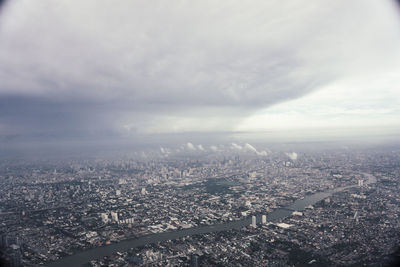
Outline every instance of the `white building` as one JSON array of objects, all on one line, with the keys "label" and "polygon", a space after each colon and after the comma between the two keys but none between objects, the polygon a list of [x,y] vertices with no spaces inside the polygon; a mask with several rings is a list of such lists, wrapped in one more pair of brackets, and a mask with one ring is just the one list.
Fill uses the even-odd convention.
[{"label": "white building", "polygon": [[267,216],[266,215],[262,215],[262,224],[266,224],[267,222]]},{"label": "white building", "polygon": [[127,219],[120,220],[119,223],[120,224],[133,224],[134,222],[134,218],[125,218]]},{"label": "white building", "polygon": [[113,221],[118,222],[118,213],[116,212],[111,212],[111,216]]},{"label": "white building", "polygon": [[101,218],[104,223],[108,223],[109,220],[108,215],[107,213],[101,213]]},{"label": "white building", "polygon": [[121,190],[116,190],[116,196],[120,196],[121,194]]},{"label": "white building", "polygon": [[147,191],[146,192],[146,188],[142,188],[141,190],[141,194],[144,195],[146,195]]},{"label": "white building", "polygon": [[275,224],[279,227],[282,228],[287,229],[293,226],[294,225],[283,223],[282,223]]},{"label": "white building", "polygon": [[256,228],[256,216],[253,215],[252,217],[252,221],[251,226],[254,228]]},{"label": "white building", "polygon": [[303,213],[298,211],[293,211],[292,214],[294,216],[303,216]]}]

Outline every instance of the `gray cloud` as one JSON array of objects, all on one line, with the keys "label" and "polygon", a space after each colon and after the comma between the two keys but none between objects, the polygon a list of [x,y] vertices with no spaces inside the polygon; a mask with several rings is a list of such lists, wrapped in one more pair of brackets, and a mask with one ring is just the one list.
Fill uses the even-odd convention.
[{"label": "gray cloud", "polygon": [[0,129],[3,135],[49,136],[71,138],[79,138],[83,136],[126,137],[140,133],[204,131],[230,131],[241,120],[259,109],[302,96],[347,75],[355,75],[386,66],[386,58],[398,43],[391,41],[398,25],[393,23],[388,4],[379,4],[374,1],[322,1],[311,4],[303,2],[261,1],[249,5],[239,1],[228,1],[217,4],[213,1],[186,2],[140,1],[69,1],[16,1],[8,4],[3,14],[0,30]]}]

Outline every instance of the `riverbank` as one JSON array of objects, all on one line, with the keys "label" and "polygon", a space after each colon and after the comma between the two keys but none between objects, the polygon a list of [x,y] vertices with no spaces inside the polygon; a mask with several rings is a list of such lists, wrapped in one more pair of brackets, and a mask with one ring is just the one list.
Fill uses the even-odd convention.
[{"label": "riverbank", "polygon": [[[247,226],[251,223],[251,216],[245,219],[219,224],[194,227],[177,231],[152,234],[133,239],[130,239],[104,246],[91,249],[69,256],[48,264],[47,266],[52,267],[58,266],[62,267],[77,266],[81,266],[94,259],[101,258],[119,251],[125,251],[137,247],[153,243],[176,239],[187,236],[234,229],[238,229]],[[350,186],[342,187],[326,192],[319,192],[294,201],[293,203],[283,208],[277,209],[267,214],[267,220],[273,222],[288,216],[295,210],[300,211],[304,210],[307,206],[312,205],[336,193],[350,188],[357,187],[357,185],[352,185]],[[362,173],[367,179],[364,183],[365,185],[375,183],[376,179],[373,175],[366,173]],[[258,216],[257,221],[260,221],[260,216]]]}]

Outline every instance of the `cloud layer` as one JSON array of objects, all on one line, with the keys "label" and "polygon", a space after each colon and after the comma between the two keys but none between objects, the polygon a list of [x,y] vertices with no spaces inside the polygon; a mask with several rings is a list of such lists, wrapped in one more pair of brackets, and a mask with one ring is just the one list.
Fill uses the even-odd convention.
[{"label": "cloud layer", "polygon": [[194,2],[172,1],[104,1],[96,0],[80,1],[70,0],[56,1],[11,1],[2,11],[0,34],[0,126],[1,136],[52,136],[56,138],[80,138],[84,136],[99,136],[116,138],[127,137],[140,133],[218,132],[235,130],[242,121],[266,107],[301,97],[344,78],[397,69],[400,56],[397,51],[400,44],[399,22],[391,2],[369,0],[345,1],[321,1],[311,4],[306,1],[283,3],[279,1],[256,1],[250,5],[239,1],[202,1]]}]

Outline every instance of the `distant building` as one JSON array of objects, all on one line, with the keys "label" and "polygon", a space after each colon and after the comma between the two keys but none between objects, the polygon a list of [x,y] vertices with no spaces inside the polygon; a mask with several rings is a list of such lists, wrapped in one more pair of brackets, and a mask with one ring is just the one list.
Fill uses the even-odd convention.
[{"label": "distant building", "polygon": [[11,246],[12,251],[11,256],[11,266],[13,267],[17,267],[22,266],[22,256],[20,247],[17,245],[14,244],[12,245]]},{"label": "distant building", "polygon": [[361,187],[363,186],[363,180],[359,179],[361,180],[358,180],[358,186]]},{"label": "distant building", "polygon": [[357,222],[359,221],[359,217],[358,212],[357,210],[354,215],[353,219]]},{"label": "distant building", "polygon": [[111,212],[111,216],[113,221],[118,222],[119,221],[118,218],[118,213],[116,212]]},{"label": "distant building", "polygon": [[252,217],[252,221],[251,226],[254,228],[256,228],[256,216],[253,215]]},{"label": "distant building", "polygon": [[107,213],[101,213],[101,218],[104,223],[108,223],[109,220],[108,215]]},{"label": "distant building", "polygon": [[294,216],[303,216],[303,213],[298,211],[293,211],[292,214]]},{"label": "distant building", "polygon": [[144,188],[141,189],[141,194],[144,195],[148,194],[147,193],[146,189]]},{"label": "distant building", "polygon": [[262,224],[266,224],[267,222],[267,216],[266,215],[262,215]]},{"label": "distant building", "polygon": [[199,265],[199,255],[195,254],[191,254],[190,259],[190,267],[198,267]]},{"label": "distant building", "polygon": [[275,225],[279,226],[278,227],[286,229],[291,227],[292,226],[294,225],[283,223],[279,223]]},{"label": "distant building", "polygon": [[133,224],[134,222],[134,218],[127,218],[122,220],[121,220],[117,223],[122,224]]},{"label": "distant building", "polygon": [[116,196],[120,196],[121,195],[121,191],[120,190],[116,190]]}]

